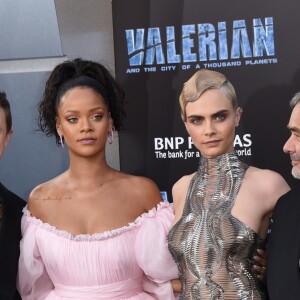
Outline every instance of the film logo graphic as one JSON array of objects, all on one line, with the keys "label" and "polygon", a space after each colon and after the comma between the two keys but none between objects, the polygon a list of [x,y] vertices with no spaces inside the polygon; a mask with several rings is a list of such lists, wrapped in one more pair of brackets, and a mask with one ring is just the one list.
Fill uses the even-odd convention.
[{"label": "film logo graphic", "polygon": [[274,24],[273,17],[267,17],[263,19],[259,18],[255,18],[250,21],[243,20],[234,20],[230,22],[221,21],[216,24],[205,23],[182,25],[179,31],[174,26],[131,29],[125,30],[127,46],[128,60],[128,67],[125,73],[133,73],[148,72],[184,70],[191,69],[226,67],[239,67],[243,65],[272,64],[277,63],[277,58],[275,57]]}]

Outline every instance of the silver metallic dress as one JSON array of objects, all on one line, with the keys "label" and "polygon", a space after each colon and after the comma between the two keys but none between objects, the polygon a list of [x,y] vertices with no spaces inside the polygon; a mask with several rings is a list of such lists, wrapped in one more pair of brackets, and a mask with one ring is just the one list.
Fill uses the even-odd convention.
[{"label": "silver metallic dress", "polygon": [[257,277],[253,268],[253,258],[257,248],[264,248],[264,241],[250,228],[231,215],[231,211],[248,166],[239,160],[234,151],[212,159],[201,157],[199,169],[191,180],[182,217],[171,230],[168,237],[169,249],[179,269],[179,274],[182,285],[181,299],[203,299],[208,300],[225,299],[232,300],[241,299],[245,300],[252,299],[266,299],[263,284]]}]

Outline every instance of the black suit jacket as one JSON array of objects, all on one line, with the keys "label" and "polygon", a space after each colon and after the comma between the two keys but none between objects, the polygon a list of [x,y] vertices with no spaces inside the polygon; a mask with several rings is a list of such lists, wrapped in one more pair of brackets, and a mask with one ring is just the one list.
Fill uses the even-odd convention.
[{"label": "black suit jacket", "polygon": [[300,252],[300,187],[298,187],[293,189],[279,199],[276,205],[273,216],[273,222],[271,225],[271,230],[269,242],[267,248],[267,283],[270,300],[293,300],[300,299],[300,270],[299,266]]},{"label": "black suit jacket", "polygon": [[26,203],[25,201],[7,189],[0,183],[0,194],[3,204],[3,217],[0,229],[0,300],[17,300],[21,299],[16,289],[16,280],[20,250],[19,245],[21,237],[21,224],[22,210]]}]

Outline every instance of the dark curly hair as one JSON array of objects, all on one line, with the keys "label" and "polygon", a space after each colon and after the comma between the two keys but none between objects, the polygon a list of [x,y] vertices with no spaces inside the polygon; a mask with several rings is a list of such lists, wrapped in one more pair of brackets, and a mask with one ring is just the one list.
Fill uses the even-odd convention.
[{"label": "dark curly hair", "polygon": [[4,91],[0,90],[0,108],[2,108],[3,109],[5,114],[6,130],[6,134],[10,132],[12,127],[12,117],[11,113],[10,104],[8,100],[7,99],[6,93]]},{"label": "dark curly hair", "polygon": [[118,131],[123,128],[123,120],[125,116],[124,103],[125,93],[107,69],[101,64],[97,62],[77,58],[71,61],[66,61],[56,66],[50,75],[46,83],[42,101],[39,103],[38,108],[39,113],[38,122],[39,128],[48,136],[55,135],[57,144],[60,144],[60,139],[56,129],[56,119],[58,106],[63,95],[69,90],[76,87],[88,87],[93,89],[97,92],[102,95],[107,105],[113,121],[114,128]]}]

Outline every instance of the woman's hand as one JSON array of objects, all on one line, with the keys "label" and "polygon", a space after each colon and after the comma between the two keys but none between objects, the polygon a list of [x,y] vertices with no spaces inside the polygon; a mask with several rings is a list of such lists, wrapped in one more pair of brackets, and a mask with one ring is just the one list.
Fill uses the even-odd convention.
[{"label": "woman's hand", "polygon": [[171,280],[171,282],[174,294],[182,292],[181,291],[182,286],[181,283],[179,279],[175,279]]}]

